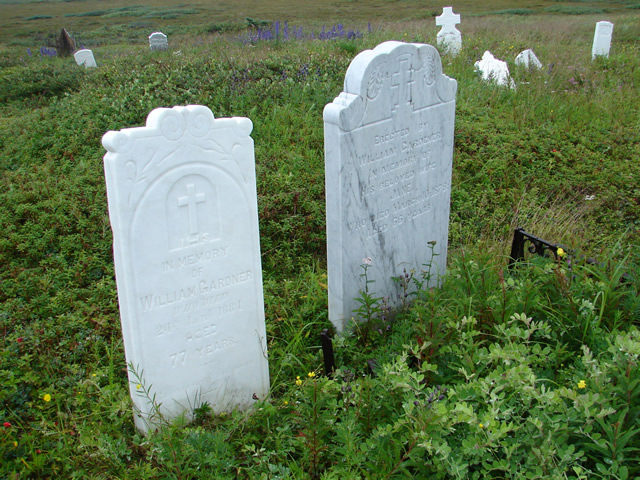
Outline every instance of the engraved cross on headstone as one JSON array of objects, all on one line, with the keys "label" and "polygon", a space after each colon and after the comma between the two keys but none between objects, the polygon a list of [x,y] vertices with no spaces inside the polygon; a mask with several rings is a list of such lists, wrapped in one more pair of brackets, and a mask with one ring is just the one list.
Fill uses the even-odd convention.
[{"label": "engraved cross on headstone", "polygon": [[201,193],[195,194],[195,184],[187,184],[187,196],[178,197],[178,205],[182,207],[186,206],[188,210],[189,228],[189,233],[192,235],[198,233],[197,204],[205,202],[205,194]]},{"label": "engraved cross on headstone", "polygon": [[399,57],[396,64],[396,69],[391,78],[391,87],[396,90],[395,95],[396,100],[393,109],[394,110],[408,106],[411,102],[411,87],[414,82],[412,64],[411,62],[412,58],[411,54],[407,54]]}]

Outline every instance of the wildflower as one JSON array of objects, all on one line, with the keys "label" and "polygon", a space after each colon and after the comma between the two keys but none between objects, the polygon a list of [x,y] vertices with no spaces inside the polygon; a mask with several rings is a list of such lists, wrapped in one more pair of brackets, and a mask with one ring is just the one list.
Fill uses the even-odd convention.
[{"label": "wildflower", "polygon": [[288,400],[284,400],[284,402],[283,402],[286,407],[289,403]]},{"label": "wildflower", "polygon": [[18,343],[22,343],[23,341],[23,337],[19,337],[17,340]]},{"label": "wildflower", "polygon": [[139,382],[136,386],[136,390],[140,390],[142,387],[142,386]]},{"label": "wildflower", "polygon": [[586,384],[585,380],[580,380],[577,385],[577,386],[579,389],[583,389],[586,388]]},{"label": "wildflower", "polygon": [[96,374],[94,373],[93,372],[92,377],[96,377]]},{"label": "wildflower", "polygon": [[310,378],[314,378],[316,375],[316,373],[312,371],[308,373],[308,377]]},{"label": "wildflower", "polygon": [[366,265],[372,265],[372,261],[371,257],[366,257],[361,261]]},{"label": "wildflower", "polygon": [[485,426],[481,423],[479,423],[479,428],[483,429],[484,427]]},{"label": "wildflower", "polygon": [[10,428],[12,426],[10,422],[4,422],[4,425],[3,423],[4,428]]},{"label": "wildflower", "polygon": [[566,252],[562,249],[564,248],[558,247],[556,251],[557,255],[559,258],[563,258],[566,254]]},{"label": "wildflower", "polygon": [[46,402],[50,402],[52,398],[52,396],[48,393],[43,396],[43,400]]},{"label": "wildflower", "polygon": [[302,384],[302,379],[301,381],[300,376],[297,376],[295,382],[297,386],[303,385]]}]

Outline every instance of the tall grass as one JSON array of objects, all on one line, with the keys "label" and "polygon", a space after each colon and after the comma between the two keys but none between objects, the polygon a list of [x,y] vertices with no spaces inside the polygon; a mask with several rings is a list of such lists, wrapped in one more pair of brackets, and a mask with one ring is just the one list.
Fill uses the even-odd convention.
[{"label": "tall grass", "polygon": [[[389,39],[433,43],[437,31],[431,19],[377,24],[358,39],[241,42],[238,29],[226,33],[186,32],[170,37],[172,51],[153,54],[146,44],[128,45],[126,33],[103,32],[117,43],[94,47],[99,69],[76,68],[72,60],[26,54],[26,46],[4,47],[0,52],[0,322],[2,345],[0,356],[0,473],[7,478],[502,478],[524,474],[531,478],[633,478],[638,472],[638,359],[639,351],[638,251],[640,223],[638,89],[639,25],[635,18],[616,17],[611,58],[590,61],[594,17],[514,16],[462,18],[463,50],[457,58],[442,57],[445,73],[458,81],[448,274],[441,289],[420,291],[411,308],[383,319],[383,309],[370,309],[372,323],[333,339],[339,373],[324,379],[318,334],[330,325],[327,320],[322,108],[341,91],[345,72],[355,53]],[[254,123],[260,228],[272,394],[248,412],[221,413],[199,408],[192,424],[177,424],[142,438],[133,426],[115,288],[100,139],[104,132],[143,124],[152,108],[190,104],[206,104],[217,117],[248,116]],[[515,225],[577,250],[571,261],[533,258],[511,271],[506,269],[509,240]],[[486,49],[508,62],[518,89],[511,91],[482,83],[472,67]],[[513,66],[516,53],[532,47],[545,66],[541,72],[526,72]],[[581,254],[599,259],[597,266],[581,263]]]}]

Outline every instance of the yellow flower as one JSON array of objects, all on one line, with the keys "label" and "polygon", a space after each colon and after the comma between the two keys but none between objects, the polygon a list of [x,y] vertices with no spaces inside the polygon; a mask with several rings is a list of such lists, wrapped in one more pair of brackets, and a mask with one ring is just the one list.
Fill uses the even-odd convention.
[{"label": "yellow flower", "polygon": [[558,257],[561,258],[563,258],[566,254],[564,250],[560,247],[558,247],[556,252]]},{"label": "yellow flower", "polygon": [[579,389],[583,389],[586,388],[586,384],[585,380],[580,380],[577,385],[577,386]]},{"label": "yellow flower", "polygon": [[137,390],[139,390],[143,387],[142,386],[141,384],[137,384],[136,387]]},{"label": "yellow flower", "polygon": [[96,374],[94,373],[93,372],[92,377],[96,377]]},{"label": "yellow flower", "polygon": [[284,400],[284,404],[286,407],[289,403],[288,400]]},{"label": "yellow flower", "polygon": [[52,396],[48,393],[43,396],[43,400],[46,402],[50,402],[52,398]]},{"label": "yellow flower", "polygon": [[302,379],[301,381],[300,376],[297,376],[295,382],[297,386],[303,385],[302,384]]},{"label": "yellow flower", "polygon": [[13,442],[14,447],[17,447],[18,446],[18,442],[16,441]]},{"label": "yellow flower", "polygon": [[479,429],[480,427],[481,429],[485,427],[484,426],[481,422],[479,425]]},{"label": "yellow flower", "polygon": [[310,378],[314,378],[316,376],[315,372],[312,371],[308,373],[308,377]]}]

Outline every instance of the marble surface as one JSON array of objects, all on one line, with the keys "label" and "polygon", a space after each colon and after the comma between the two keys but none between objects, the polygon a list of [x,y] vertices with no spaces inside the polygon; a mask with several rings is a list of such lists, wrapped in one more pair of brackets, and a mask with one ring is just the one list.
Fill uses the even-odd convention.
[{"label": "marble surface", "polygon": [[[437,284],[437,274],[444,275],[446,267],[455,109],[456,81],[443,75],[439,52],[431,45],[385,42],[356,56],[346,71],[343,92],[324,108],[329,317],[337,330],[342,330],[353,316],[353,310],[360,305],[355,299],[365,287],[363,273],[366,264],[369,293],[388,298],[390,306],[398,305],[402,291],[391,278],[413,270],[418,277],[427,263],[432,262],[432,286]],[[432,259],[428,242],[435,241],[434,251],[438,256]]]},{"label": "marble surface", "polygon": [[507,63],[495,58],[489,51],[485,51],[481,60],[475,63],[475,68],[481,72],[483,80],[496,83],[497,85],[504,86],[508,86],[511,88],[515,88],[515,83],[510,76],[510,75]]},{"label": "marble surface", "polygon": [[542,64],[535,54],[532,49],[527,49],[518,54],[515,59],[515,64],[523,67],[527,69],[542,69]]},{"label": "marble surface", "polygon": [[163,51],[168,50],[168,40],[166,35],[161,32],[153,32],[149,37],[149,45],[151,51]]},{"label": "marble surface", "polygon": [[437,36],[437,45],[442,49],[444,53],[455,56],[460,52],[462,45],[462,36],[460,31],[455,26],[461,22],[461,15],[453,13],[453,7],[444,7],[441,15],[436,17],[436,25],[442,27]]},{"label": "marble surface", "polygon": [[145,393],[146,388],[161,406],[159,412],[164,419],[172,419],[206,402],[217,412],[248,407],[268,394],[269,384],[257,210],[257,203],[252,122],[246,118],[215,118],[207,107],[191,105],[186,107],[160,108],[149,113],[145,126],[107,132],[101,141],[107,151],[104,161],[110,219],[114,238],[114,259],[122,327],[137,428],[146,431],[161,422],[158,413]]},{"label": "marble surface", "polygon": [[97,67],[97,66],[92,50],[87,49],[83,49],[74,53],[74,57],[78,65],[83,65],[87,68]]},{"label": "marble surface", "polygon": [[613,31],[614,24],[607,21],[601,21],[596,23],[593,43],[592,48],[592,59],[594,59],[598,56],[608,57],[609,55]]}]

